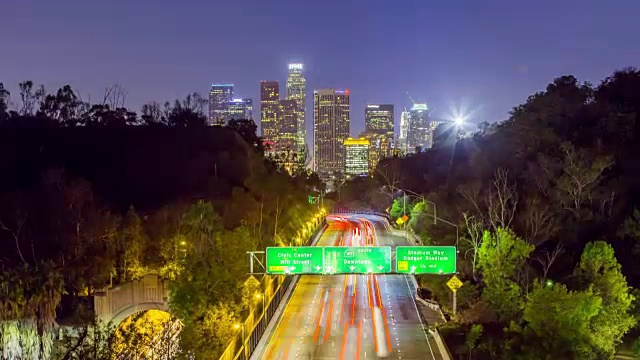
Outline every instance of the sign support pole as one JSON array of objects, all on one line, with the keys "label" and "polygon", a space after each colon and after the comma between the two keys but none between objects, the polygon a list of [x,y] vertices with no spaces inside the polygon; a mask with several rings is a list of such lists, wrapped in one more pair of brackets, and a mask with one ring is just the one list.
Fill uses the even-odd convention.
[{"label": "sign support pole", "polygon": [[454,317],[456,315],[457,301],[457,293],[455,290],[453,293],[453,313]]},{"label": "sign support pole", "polygon": [[[249,256],[249,260],[250,274],[264,274],[264,271],[266,271],[266,269],[264,265],[259,259],[256,255],[257,254],[263,254],[266,252],[262,251],[248,251],[247,253]],[[261,273],[255,273],[254,270],[254,260],[257,261],[258,265],[262,267],[263,272]]]}]

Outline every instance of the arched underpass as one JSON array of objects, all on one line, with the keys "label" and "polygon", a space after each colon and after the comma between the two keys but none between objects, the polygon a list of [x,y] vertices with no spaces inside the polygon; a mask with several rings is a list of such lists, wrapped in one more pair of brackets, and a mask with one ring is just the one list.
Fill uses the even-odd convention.
[{"label": "arched underpass", "polygon": [[182,328],[182,323],[178,320],[174,318],[167,312],[159,310],[149,310],[145,311],[141,311],[131,315],[123,320],[114,331],[114,336],[112,346],[117,360],[134,359],[156,359],[160,360],[169,359],[174,359],[180,351],[179,345],[178,336]]},{"label": "arched underpass", "polygon": [[166,285],[163,279],[154,274],[149,274],[137,279],[96,293],[94,300],[94,308],[97,316],[105,324],[110,324],[115,327],[114,340],[113,344],[117,359],[173,359],[178,349],[178,335],[182,327],[181,323],[170,315],[168,304],[169,300]]}]

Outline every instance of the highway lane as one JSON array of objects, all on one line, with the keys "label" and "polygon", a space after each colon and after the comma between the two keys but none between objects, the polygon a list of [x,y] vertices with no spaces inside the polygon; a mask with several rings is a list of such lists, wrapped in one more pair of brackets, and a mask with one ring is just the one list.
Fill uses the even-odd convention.
[{"label": "highway lane", "polygon": [[[262,359],[374,359],[378,358],[399,359],[440,359],[437,348],[425,331],[419,317],[408,277],[401,275],[335,275],[317,276],[302,276],[266,346]],[[343,217],[341,221],[330,221],[317,246],[341,245],[346,246],[371,244],[395,247],[406,243],[405,239],[392,236],[388,224],[376,218],[356,217]]]}]

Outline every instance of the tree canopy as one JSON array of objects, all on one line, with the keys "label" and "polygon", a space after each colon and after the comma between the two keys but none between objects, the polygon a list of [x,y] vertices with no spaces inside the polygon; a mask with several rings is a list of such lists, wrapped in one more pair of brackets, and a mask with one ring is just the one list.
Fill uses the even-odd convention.
[{"label": "tree canopy", "polygon": [[[263,249],[274,244],[288,244],[299,236],[298,232],[319,210],[306,200],[310,192],[322,191],[322,184],[316,174],[300,171],[292,176],[265,157],[253,120],[234,119],[225,127],[208,127],[202,97],[195,93],[172,103],[147,103],[139,114],[125,107],[126,92],[118,86],[107,89],[102,103],[86,103],[69,85],[52,94],[28,81],[20,84],[19,102],[0,83],[0,166],[5,170],[0,178],[0,300],[0,333],[4,336],[0,353],[12,352],[26,354],[31,358],[46,358],[52,354],[66,359],[105,358],[117,350],[108,332],[88,331],[90,323],[101,329],[109,324],[96,324],[88,305],[95,291],[155,273],[167,279],[172,292],[170,306],[173,318],[184,326],[180,340],[184,354],[213,356],[220,353],[235,332],[229,325],[241,321],[248,311],[242,283],[248,278],[246,251]],[[53,341],[54,321],[86,326],[66,347]],[[128,339],[128,347],[145,341]]]}]

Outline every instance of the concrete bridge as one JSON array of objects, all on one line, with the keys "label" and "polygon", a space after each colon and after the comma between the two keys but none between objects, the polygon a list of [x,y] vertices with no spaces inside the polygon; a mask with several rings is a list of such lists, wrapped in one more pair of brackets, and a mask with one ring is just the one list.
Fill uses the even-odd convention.
[{"label": "concrete bridge", "polygon": [[111,323],[116,326],[129,316],[142,311],[153,310],[158,310],[169,312],[169,298],[166,283],[158,275],[150,274],[135,280],[101,291],[97,291],[94,296],[94,307],[96,315],[105,323]]}]

